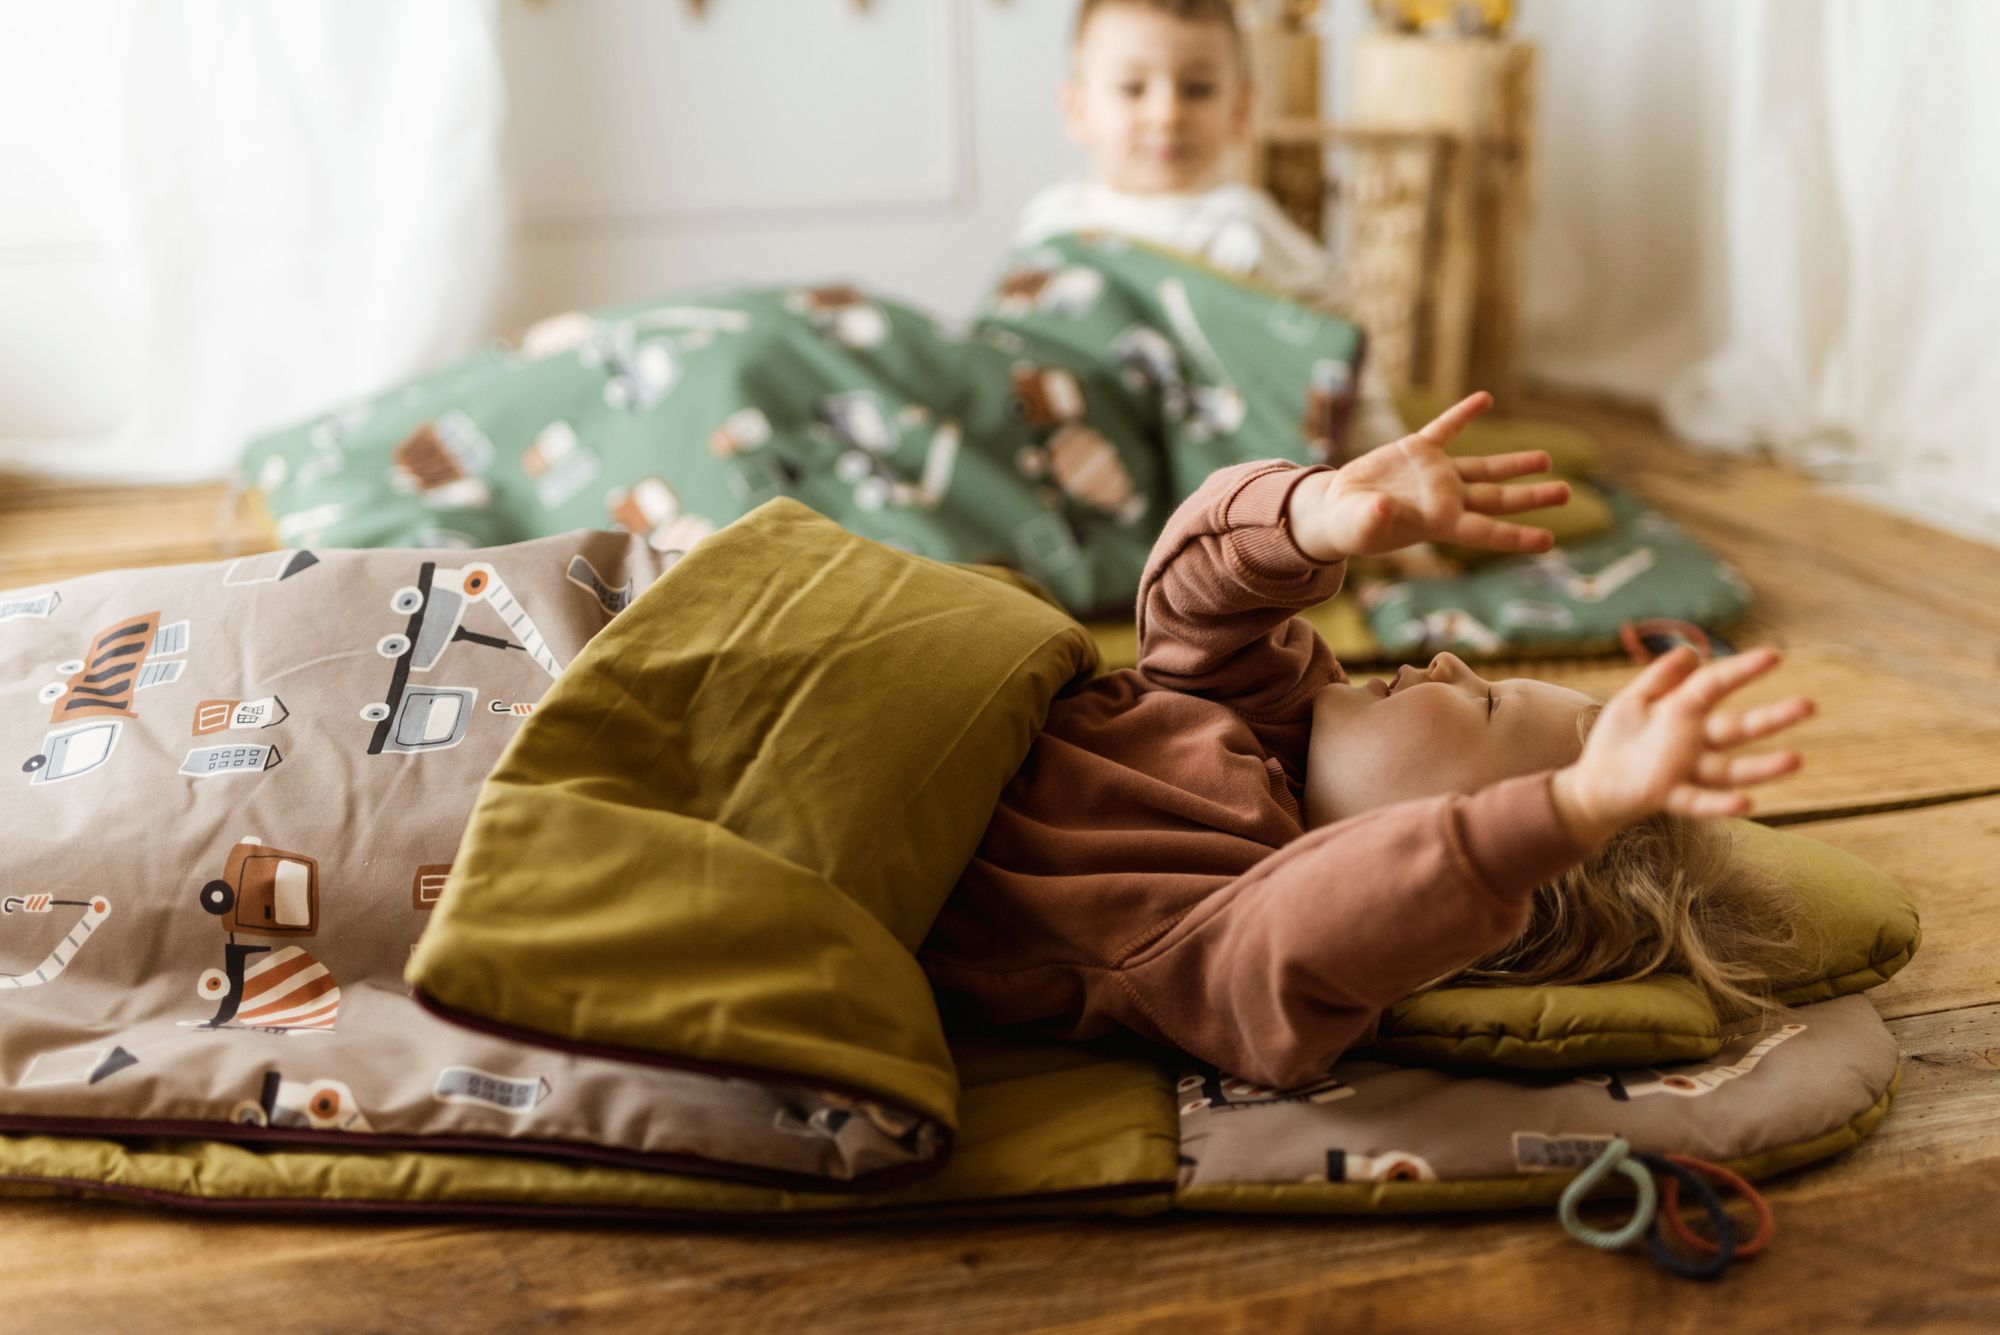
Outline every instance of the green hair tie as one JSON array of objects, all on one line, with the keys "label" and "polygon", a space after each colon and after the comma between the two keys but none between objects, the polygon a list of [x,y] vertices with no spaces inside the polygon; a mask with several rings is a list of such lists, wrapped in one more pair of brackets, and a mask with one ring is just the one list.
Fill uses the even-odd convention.
[{"label": "green hair tie", "polygon": [[[1614,1137],[1599,1158],[1576,1176],[1563,1192],[1559,1202],[1559,1218],[1570,1235],[1583,1243],[1609,1251],[1623,1248],[1642,1237],[1654,1219],[1656,1206],[1656,1188],[1652,1177],[1643,1166],[1627,1157],[1631,1145],[1622,1137]],[[1637,1207],[1630,1221],[1616,1231],[1606,1232],[1589,1227],[1578,1218],[1577,1209],[1591,1191],[1614,1171],[1622,1173],[1632,1180],[1637,1190]]]}]

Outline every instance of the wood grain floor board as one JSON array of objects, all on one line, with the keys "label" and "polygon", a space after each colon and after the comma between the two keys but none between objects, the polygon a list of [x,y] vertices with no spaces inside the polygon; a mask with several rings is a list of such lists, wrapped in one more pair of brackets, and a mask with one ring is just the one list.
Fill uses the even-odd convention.
[{"label": "wood grain floor board", "polygon": [[[1982,1005],[2000,999],[2000,799],[1990,798],[1873,816],[1801,825],[1794,829],[1852,853],[1891,874],[1903,887],[1920,914],[1925,939],[1915,958],[1902,972],[1868,994],[1884,1017],[1912,1016]],[[1996,1203],[1996,1225],[2000,1225],[2000,1203]],[[2000,1047],[2000,1033],[1995,1033],[1993,1046]]]}]

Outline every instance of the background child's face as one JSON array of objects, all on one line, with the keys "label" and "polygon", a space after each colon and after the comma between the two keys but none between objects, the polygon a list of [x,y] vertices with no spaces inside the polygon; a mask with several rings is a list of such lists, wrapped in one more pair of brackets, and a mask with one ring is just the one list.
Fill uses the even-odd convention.
[{"label": "background child's face", "polygon": [[1095,12],[1080,38],[1072,81],[1065,87],[1063,108],[1068,135],[1087,151],[1098,183],[1132,193],[1185,192],[1212,185],[1227,150],[1245,134],[1250,99],[1229,30],[1218,23],[1193,23],[1136,5],[1114,4]]},{"label": "background child's face", "polygon": [[1328,686],[1315,698],[1312,734],[1308,753],[1305,813],[1308,829],[1396,802],[1451,793],[1471,793],[1506,778],[1567,765],[1579,756],[1578,716],[1597,702],[1580,692],[1525,678],[1489,683],[1453,654],[1441,653],[1426,668],[1400,667],[1394,682]]}]

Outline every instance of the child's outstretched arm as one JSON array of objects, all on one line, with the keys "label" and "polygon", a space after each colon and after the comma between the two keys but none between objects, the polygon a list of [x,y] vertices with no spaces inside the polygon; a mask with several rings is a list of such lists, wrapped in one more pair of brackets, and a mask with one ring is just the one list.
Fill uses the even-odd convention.
[{"label": "child's outstretched arm", "polygon": [[1557,816],[1550,797],[1550,771],[1505,780],[1469,796],[1448,795],[1393,804],[1309,831],[1202,901],[1195,909],[1111,960],[1102,980],[1085,982],[1091,1007],[1112,1022],[1159,1037],[1235,1075],[1282,1088],[1317,1079],[1350,1048],[1373,1038],[1383,1011],[1431,979],[1463,966],[1513,939],[1527,923],[1534,888],[1578,862],[1592,851]]},{"label": "child's outstretched arm", "polygon": [[1512,551],[1544,551],[1552,540],[1549,533],[1492,518],[1566,501],[1567,483],[1501,486],[1503,480],[1548,468],[1544,451],[1456,461],[1443,447],[1492,403],[1483,393],[1466,399],[1412,435],[1372,451],[1335,470],[1271,461],[1219,470],[1175,511],[1149,557],[1138,598],[1139,668],[1154,683],[1227,703],[1249,721],[1265,746],[1296,774],[1302,760],[1314,692],[1345,677],[1323,640],[1292,613],[1317,605],[1339,592],[1347,556],[1377,554],[1429,539]]},{"label": "child's outstretched arm", "polygon": [[1751,805],[1741,789],[1793,772],[1800,758],[1791,750],[1732,757],[1725,752],[1787,729],[1814,712],[1803,696],[1735,714],[1716,710],[1730,694],[1778,666],[1778,653],[1764,648],[1698,668],[1694,652],[1682,648],[1658,659],[1604,707],[1577,762],[1565,768],[1512,778],[1473,793],[1398,803],[1310,831],[1113,963],[1127,1026],[1145,1028],[1238,1075],[1282,1086],[1312,1079],[1349,1047],[1372,1038],[1381,1012],[1424,983],[1503,945],[1525,926],[1533,888],[1591,854],[1619,829],[1663,810],[1694,818],[1742,815]]}]

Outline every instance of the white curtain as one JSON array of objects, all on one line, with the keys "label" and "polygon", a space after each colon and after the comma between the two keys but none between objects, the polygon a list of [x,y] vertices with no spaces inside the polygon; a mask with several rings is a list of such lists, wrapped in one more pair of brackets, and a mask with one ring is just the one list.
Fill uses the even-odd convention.
[{"label": "white curtain", "polygon": [[1989,0],[1939,0],[1893,5],[1874,0],[1762,0],[1737,12],[1730,75],[1724,337],[1717,351],[1671,383],[1662,406],[1677,433],[1720,449],[1742,450],[1764,445],[1862,495],[1944,525],[2000,538],[2000,363],[1994,337],[2000,309],[2000,93],[1991,65],[2000,44],[2000,7]]},{"label": "white curtain", "polygon": [[2000,85],[1989,69],[2000,42],[2000,5],[1988,0],[1690,0],[1523,0],[1521,32],[1542,47],[1538,213],[1528,246],[1527,369],[1543,380],[1658,402],[1673,433],[1718,451],[1768,451],[1871,501],[1989,540],[2000,540],[2000,380],[1991,331],[2000,302]]},{"label": "white curtain", "polygon": [[0,462],[33,469],[146,481],[225,475],[249,435],[461,353],[487,332],[507,233],[500,149],[504,96],[495,27],[497,0],[182,0],[116,7],[102,27],[107,42],[86,57],[110,67],[88,71],[117,103],[110,136],[103,241],[123,305],[100,347],[130,364],[104,368],[131,406],[114,430],[87,440],[19,440],[0,443]]}]

